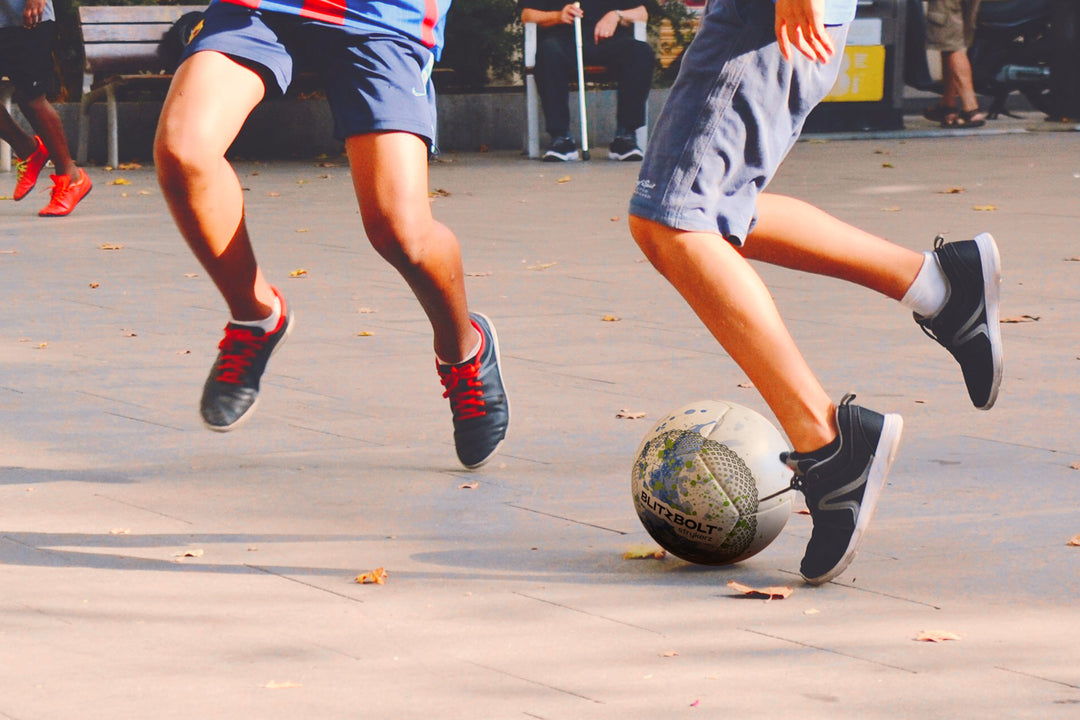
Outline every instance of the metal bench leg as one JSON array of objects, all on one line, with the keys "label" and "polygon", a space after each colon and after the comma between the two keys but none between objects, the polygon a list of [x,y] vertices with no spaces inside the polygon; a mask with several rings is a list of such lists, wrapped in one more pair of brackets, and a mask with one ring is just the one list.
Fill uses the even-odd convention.
[{"label": "metal bench leg", "polygon": [[84,94],[80,104],[80,110],[78,136],[77,163],[81,166],[85,166],[88,160],[89,138],[90,113],[91,105],[86,94]]},{"label": "metal bench leg", "polygon": [[119,168],[118,151],[118,118],[117,105],[114,86],[110,85],[106,88],[107,94],[107,116],[108,138],[108,165],[115,169]]}]

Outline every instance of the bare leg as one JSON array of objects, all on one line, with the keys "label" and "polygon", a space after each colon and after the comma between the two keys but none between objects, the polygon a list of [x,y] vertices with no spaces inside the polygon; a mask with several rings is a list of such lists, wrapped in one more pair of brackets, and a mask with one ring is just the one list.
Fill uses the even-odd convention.
[{"label": "bare leg", "polygon": [[56,110],[44,95],[32,100],[19,102],[20,107],[47,149],[57,174],[70,176],[74,181],[78,176],[78,169],[71,157],[60,117]]},{"label": "bare leg", "polygon": [[250,113],[264,95],[264,83],[255,72],[216,52],[204,51],[193,55],[180,66],[173,80],[159,120],[154,153],[159,182],[179,230],[225,299],[234,320],[259,320],[272,313],[273,292],[258,267],[244,220],[244,204],[241,184],[224,155]]},{"label": "bare leg", "polygon": [[25,159],[37,148],[33,136],[27,133],[11,116],[4,107],[0,106],[0,138],[9,144],[17,157]]},{"label": "bare leg", "polygon": [[346,144],[355,189],[366,232],[370,241],[379,254],[398,270],[412,289],[433,326],[435,353],[444,361],[453,363],[467,359],[466,355],[477,343],[479,336],[469,321],[460,250],[457,239],[448,228],[432,218],[428,193],[427,147],[419,137],[405,132],[387,132],[354,136],[347,139]]},{"label": "bare leg", "polygon": [[904,296],[922,266],[924,255],[891,243],[852,226],[805,202],[786,196],[764,193],[757,200],[757,221],[741,251],[745,257],[799,270],[843,279],[874,290],[896,300]]},{"label": "bare leg", "polygon": [[[945,97],[951,99],[953,107],[956,103],[959,98],[959,109],[966,113],[973,113],[978,110],[978,100],[975,92],[971,65],[966,51],[960,50],[942,54],[943,62],[943,74],[945,81]],[[972,120],[985,120],[985,116],[980,113],[976,113]]]},{"label": "bare leg", "polygon": [[796,451],[809,452],[828,444],[836,437],[835,407],[807,364],[783,322],[768,290],[748,262],[722,237],[716,234],[684,232],[631,215],[630,225],[633,236],[652,263],[675,287],[718,341],[748,376],[776,416]]}]

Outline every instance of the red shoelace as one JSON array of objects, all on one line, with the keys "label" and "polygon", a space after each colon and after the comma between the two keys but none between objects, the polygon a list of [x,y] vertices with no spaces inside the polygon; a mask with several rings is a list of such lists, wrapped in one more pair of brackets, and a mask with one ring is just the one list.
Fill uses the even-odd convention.
[{"label": "red shoelace", "polygon": [[216,379],[221,382],[240,384],[242,380],[242,376],[262,349],[267,338],[266,334],[255,335],[250,328],[239,326],[227,325],[225,329],[225,336],[218,345],[222,353],[218,367],[218,374]]},{"label": "red shoelace", "polygon": [[439,366],[438,370],[442,384],[446,389],[442,397],[450,399],[452,413],[457,421],[482,417],[486,414],[482,383],[479,377],[481,352],[473,361],[463,365]]}]

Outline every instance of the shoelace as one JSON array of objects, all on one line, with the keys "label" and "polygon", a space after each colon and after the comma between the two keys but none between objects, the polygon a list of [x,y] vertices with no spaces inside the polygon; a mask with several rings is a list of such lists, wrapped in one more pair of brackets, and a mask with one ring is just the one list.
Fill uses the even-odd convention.
[{"label": "shoelace", "polygon": [[73,187],[68,176],[57,176],[51,192],[51,197],[52,201],[56,201],[59,198],[61,198]]},{"label": "shoelace", "polygon": [[28,169],[29,160],[24,160],[16,158],[14,162],[16,170],[16,183],[21,182]]},{"label": "shoelace", "polygon": [[[800,475],[794,466],[791,470],[795,471],[788,487],[771,494],[761,499],[757,502],[761,503],[788,492],[795,490],[805,493],[805,487],[808,479],[813,479],[814,471],[812,470],[806,474]],[[842,398],[837,409],[850,405],[856,396],[852,393],[846,393]],[[792,467],[788,461],[790,454],[786,452],[780,454],[780,461]]]},{"label": "shoelace", "polygon": [[262,349],[266,340],[266,335],[257,335],[247,328],[229,325],[225,329],[225,336],[218,345],[222,353],[218,367],[218,374],[216,379],[221,382],[240,384],[242,380],[242,376]]},{"label": "shoelace", "polygon": [[445,389],[443,397],[450,400],[453,415],[458,420],[464,420],[482,417],[486,414],[485,403],[483,396],[483,385],[479,377],[480,364],[479,353],[474,361],[463,365],[441,366],[438,369],[441,381]]}]

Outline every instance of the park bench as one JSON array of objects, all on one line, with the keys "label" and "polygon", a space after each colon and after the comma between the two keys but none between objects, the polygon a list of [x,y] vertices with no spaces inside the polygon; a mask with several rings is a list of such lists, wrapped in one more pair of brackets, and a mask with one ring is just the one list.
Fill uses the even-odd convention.
[{"label": "park bench", "polygon": [[205,10],[205,5],[172,5],[168,6],[83,6],[78,9],[85,59],[79,123],[78,162],[85,165],[89,144],[89,115],[92,104],[102,100],[106,101],[108,165],[117,168],[119,160],[119,140],[117,100],[119,95],[152,92],[163,95],[167,90],[172,74],[164,71],[158,48],[168,29],[185,13]]}]

